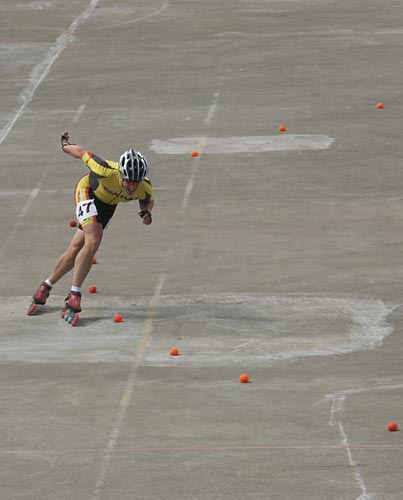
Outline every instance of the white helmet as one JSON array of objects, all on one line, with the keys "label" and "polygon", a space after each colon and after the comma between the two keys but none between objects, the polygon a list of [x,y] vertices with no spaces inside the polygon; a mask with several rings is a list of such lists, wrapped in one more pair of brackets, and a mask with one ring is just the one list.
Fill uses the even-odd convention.
[{"label": "white helmet", "polygon": [[138,151],[132,148],[127,151],[121,155],[119,162],[119,170],[122,178],[128,180],[137,182],[142,180],[146,177],[148,169],[147,161],[145,157]]}]

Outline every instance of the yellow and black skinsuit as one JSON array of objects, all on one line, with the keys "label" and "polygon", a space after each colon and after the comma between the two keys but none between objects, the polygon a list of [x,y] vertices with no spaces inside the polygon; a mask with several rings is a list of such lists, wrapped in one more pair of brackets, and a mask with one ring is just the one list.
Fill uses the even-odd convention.
[{"label": "yellow and black skinsuit", "polygon": [[[93,223],[101,223],[104,229],[114,212],[118,203],[136,200],[148,202],[153,200],[153,189],[150,181],[147,177],[142,181],[131,196],[121,187],[121,177],[118,164],[119,163],[102,159],[90,152],[86,152],[82,157],[82,161],[88,166],[90,172],[81,178],[76,185],[74,197],[78,212],[77,215],[81,226]],[[94,200],[97,214],[84,219],[85,215],[82,212],[90,200]]]}]

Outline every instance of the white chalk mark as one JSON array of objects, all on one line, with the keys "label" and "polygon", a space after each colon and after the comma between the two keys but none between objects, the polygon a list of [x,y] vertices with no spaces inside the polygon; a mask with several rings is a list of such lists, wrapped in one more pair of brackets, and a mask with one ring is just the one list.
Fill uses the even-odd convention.
[{"label": "white chalk mark", "polygon": [[349,445],[348,441],[347,436],[341,423],[339,422],[338,426],[339,428],[339,433],[341,438],[340,443],[343,447],[344,446],[347,451],[349,465],[353,467],[357,466],[353,459],[351,454],[351,450],[349,449]]},{"label": "white chalk mark", "polygon": [[357,500],[369,500],[370,498],[367,492],[367,488],[364,481],[359,468],[356,463],[353,459],[352,454],[348,440],[347,436],[340,421],[339,423],[339,432],[341,440],[340,439],[340,444],[345,447],[348,459],[348,462],[354,473],[354,477],[362,493]]},{"label": "white chalk mark", "polygon": [[[395,384],[393,385],[385,385],[373,387],[369,387],[339,391],[335,393],[326,395],[324,400],[331,401],[331,404],[329,425],[333,426],[336,419],[338,424],[340,439],[340,445],[345,447],[349,465],[354,469],[354,477],[362,492],[357,500],[370,500],[374,495],[369,494],[360,470],[353,458],[350,444],[349,443],[347,435],[343,427],[341,416],[343,412],[347,398],[347,396],[352,396],[365,393],[377,391],[394,390],[403,390],[403,384]],[[315,405],[319,403],[319,400]]]},{"label": "white chalk mark", "polygon": [[[181,206],[181,210],[183,211],[187,208],[189,199],[194,187],[194,181],[197,171],[200,156],[196,156],[193,162],[192,167],[188,181],[186,186],[184,195]],[[214,97],[209,109],[205,122],[206,126],[210,125],[217,108],[217,104],[220,96],[223,82],[224,78],[221,76],[219,79],[219,87],[218,91],[214,95]],[[182,152],[187,153],[194,149],[194,145],[197,144],[196,150],[197,150],[199,154],[203,154],[206,149],[207,141],[207,137],[201,137],[196,141],[194,140],[189,142],[189,143]],[[154,149],[153,145],[155,141],[152,141],[152,149]]]},{"label": "white chalk mark", "polygon": [[377,391],[394,390],[399,390],[403,389],[403,384],[395,384],[391,385],[386,385],[371,387],[360,388],[354,389],[350,389],[326,395],[324,399],[327,401],[332,401],[336,399],[345,399],[346,396],[355,395],[364,393]]},{"label": "white chalk mark", "polygon": [[[35,195],[33,193],[37,187],[32,190],[25,189],[21,190],[7,191],[0,191],[0,198],[6,198],[11,197],[15,198],[16,196],[31,197]],[[68,193],[71,197],[71,192],[72,192],[71,188],[67,189],[42,189],[41,187],[40,191],[42,194],[51,195],[58,193]],[[38,182],[37,186],[42,186],[42,181]],[[174,189],[173,187],[171,188],[160,188],[163,189]],[[40,193],[36,193],[35,197],[36,196]]]},{"label": "white chalk mark", "polygon": [[[203,367],[244,364],[265,365],[310,357],[343,355],[353,352],[364,352],[381,346],[385,338],[393,333],[393,327],[387,318],[393,308],[378,300],[308,294],[293,294],[273,297],[261,294],[210,294],[162,295],[158,308],[161,312],[155,316],[153,323],[158,322],[163,330],[170,331],[180,322],[186,323],[190,321],[196,330],[200,327],[204,334],[214,338],[214,344],[206,352],[204,336],[192,336],[186,340],[193,357],[180,359],[180,364]],[[36,337],[30,338],[29,332],[23,336],[12,335],[13,311],[16,306],[23,309],[28,297],[3,297],[0,307],[0,329],[3,333],[0,345],[0,361],[39,362],[44,363],[72,361],[79,362],[132,363],[133,335],[130,330],[124,335],[111,337],[107,320],[100,319],[82,329],[73,343],[60,342],[62,336],[55,336],[55,324],[43,325],[41,332],[42,343],[38,344]],[[132,316],[132,306],[122,297],[104,297],[102,306],[111,311],[118,309],[125,315],[129,316],[132,329],[138,332],[142,330],[143,320]],[[151,349],[144,358],[148,365],[166,366],[170,363],[163,352]],[[319,317],[332,319],[336,310],[341,312],[343,320],[335,323],[329,322],[329,327],[311,335],[312,330]],[[172,266],[173,258],[180,259],[181,238],[166,254],[166,267]],[[149,308],[149,298],[136,297],[136,308],[146,315]],[[97,315],[98,301],[88,296],[85,309],[91,314]],[[229,352],[228,345],[232,349],[250,340],[255,340],[240,352]],[[52,294],[49,305],[58,304],[64,297]],[[337,397],[333,395],[323,399],[328,403]],[[63,321],[58,327],[63,334],[65,326]],[[342,393],[338,398],[348,397],[348,393]],[[96,347],[94,345],[94,335],[97,331]],[[106,330],[103,335],[98,334],[100,330]],[[334,410],[337,415],[337,406],[335,401]],[[285,334],[277,334],[280,329]]]},{"label": "white chalk mark", "polygon": [[[169,0],[165,0],[160,7],[160,8],[147,14],[143,16],[107,25],[100,26],[93,28],[89,28],[85,30],[85,32],[91,32],[101,30],[113,29],[119,27],[121,27],[137,23],[152,17],[157,16],[169,7],[170,3]],[[78,30],[77,33],[84,31],[84,30]]]},{"label": "white chalk mark", "polygon": [[[181,209],[183,212],[187,208],[188,204],[189,198],[193,190],[194,185],[194,181],[197,170],[199,160],[199,156],[194,159],[189,177],[188,182],[185,189],[184,195],[182,200]],[[204,151],[206,140],[207,139],[203,138],[199,141],[197,148],[200,154]]]},{"label": "white chalk mark", "polygon": [[73,118],[73,123],[77,123],[79,120],[84,110],[86,105],[85,104],[81,104],[77,110]]},{"label": "white chalk mark", "polygon": [[39,1],[33,1],[28,4],[28,7],[33,8],[31,9],[41,10],[44,8],[48,8],[51,6],[51,2]]},{"label": "white chalk mark", "polygon": [[28,211],[31,207],[33,203],[33,202],[39,193],[40,191],[40,187],[42,183],[39,183],[31,192],[26,203],[23,207],[19,215],[19,218],[24,218]]},{"label": "white chalk mark", "polygon": [[334,424],[334,420],[336,415],[340,414],[344,408],[344,402],[346,398],[346,397],[343,393],[332,399],[331,410],[331,416],[329,421],[329,425],[333,426]]},{"label": "white chalk mark", "polygon": [[[216,138],[212,137],[204,138],[206,142],[204,153],[218,154],[248,153],[270,152],[275,151],[310,150],[323,150],[328,148],[333,144],[334,139],[326,135],[292,134],[287,135],[230,137]],[[200,139],[196,137],[185,137],[162,140],[158,139],[153,140],[150,148],[159,154],[183,154],[189,152]],[[211,108],[216,108],[214,103]]]},{"label": "white chalk mark", "polygon": [[42,185],[42,181],[39,181],[35,188],[31,191],[26,202],[23,206],[14,224],[8,233],[6,238],[2,241],[2,245],[0,249],[0,262],[2,261],[7,252],[7,250],[11,242],[14,238],[23,221],[24,218],[30,209],[34,201],[38,195],[40,191]]},{"label": "white chalk mark", "polygon": [[222,85],[224,80],[224,76],[220,76],[222,77],[219,77],[219,89],[214,95],[214,97],[207,116],[205,120],[205,126],[209,126],[216,111],[219,97],[220,97]]},{"label": "white chalk mark", "polygon": [[[56,45],[50,51],[46,59],[40,63],[32,70],[29,81],[27,86],[20,95],[18,99],[24,102],[17,111],[12,119],[5,125],[0,133],[0,145],[2,144],[16,123],[32,100],[36,91],[39,86],[49,73],[52,66],[67,45],[70,36],[74,33],[78,26],[88,18],[97,5],[99,0],[91,0],[87,9],[79,16],[74,20],[69,29],[56,40]],[[0,262],[4,258],[6,251],[12,240],[15,236],[33,202],[39,193],[43,181],[40,181],[30,194],[27,201],[21,211],[16,222],[9,232],[4,242],[0,251]]]},{"label": "white chalk mark", "polygon": [[230,352],[232,353],[240,351],[243,347],[247,346],[254,343],[255,341],[252,339],[247,342],[241,344],[237,346],[231,351]]}]

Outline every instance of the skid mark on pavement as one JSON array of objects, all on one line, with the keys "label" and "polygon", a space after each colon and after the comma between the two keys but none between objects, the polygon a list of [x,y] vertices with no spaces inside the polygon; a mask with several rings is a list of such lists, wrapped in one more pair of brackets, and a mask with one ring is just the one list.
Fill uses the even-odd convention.
[{"label": "skid mark on pavement", "polygon": [[[172,363],[166,351],[166,335],[156,335],[150,340],[151,331],[172,332],[181,331],[182,349],[186,354],[175,361],[182,366],[218,366],[241,363],[264,364],[315,356],[331,356],[372,349],[382,345],[383,339],[394,331],[387,318],[396,306],[384,304],[381,300],[307,294],[292,294],[285,296],[270,296],[255,294],[207,294],[187,296],[161,294],[166,279],[163,274],[156,286],[152,300],[141,298],[130,304],[124,297],[102,298],[102,305],[97,298],[86,297],[86,308],[80,317],[81,327],[72,328],[58,318],[64,297],[51,295],[47,313],[33,317],[24,316],[25,330],[21,335],[21,321],[15,322],[16,310],[21,315],[29,301],[28,297],[3,298],[0,305],[0,361],[59,362],[132,362],[134,357],[143,364],[164,366]],[[117,309],[121,312],[125,322],[118,324],[113,323],[113,314]]]}]

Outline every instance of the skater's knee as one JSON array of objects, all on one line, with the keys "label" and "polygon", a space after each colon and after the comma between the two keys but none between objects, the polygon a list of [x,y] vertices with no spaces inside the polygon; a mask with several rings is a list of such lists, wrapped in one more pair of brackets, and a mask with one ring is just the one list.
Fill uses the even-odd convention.
[{"label": "skater's knee", "polygon": [[74,261],[77,255],[83,246],[84,244],[84,238],[79,234],[80,237],[75,236],[68,247],[64,255],[65,255],[66,259]]},{"label": "skater's knee", "polygon": [[83,228],[85,236],[84,245],[86,251],[93,254],[97,251],[101,243],[103,234],[102,226],[99,224],[91,224]]},{"label": "skater's knee", "polygon": [[101,242],[101,238],[94,238],[90,237],[92,238],[86,238],[85,244],[84,245],[85,249],[87,252],[93,254],[94,256],[99,247]]},{"label": "skater's knee", "polygon": [[77,255],[81,249],[82,247],[82,245],[71,245],[66,251],[64,255],[66,260],[69,262],[74,262]]}]

